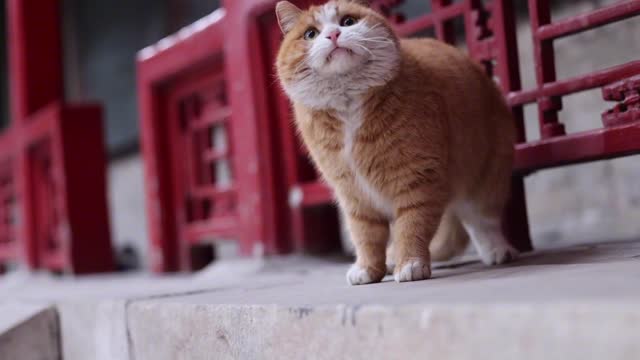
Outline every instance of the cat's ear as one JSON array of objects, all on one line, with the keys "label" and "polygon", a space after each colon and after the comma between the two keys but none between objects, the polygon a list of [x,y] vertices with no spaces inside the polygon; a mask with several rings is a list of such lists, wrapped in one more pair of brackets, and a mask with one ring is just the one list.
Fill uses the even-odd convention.
[{"label": "cat's ear", "polygon": [[287,1],[281,1],[276,4],[276,14],[280,28],[284,34],[288,33],[293,27],[296,23],[302,12],[298,7],[291,3]]}]

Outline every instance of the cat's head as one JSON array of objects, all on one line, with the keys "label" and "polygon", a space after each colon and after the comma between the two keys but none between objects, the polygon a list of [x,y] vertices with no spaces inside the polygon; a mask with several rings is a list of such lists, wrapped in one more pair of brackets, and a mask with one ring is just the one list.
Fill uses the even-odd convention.
[{"label": "cat's head", "polygon": [[397,38],[384,17],[367,6],[367,0],[332,0],[323,5],[313,6],[306,10],[302,10],[289,2],[283,0],[277,4],[276,9],[279,25],[285,35],[279,52],[276,64],[279,78],[287,94],[294,100],[315,108],[335,108],[341,106],[336,101],[341,102],[336,97],[353,96],[364,93],[373,87],[383,85],[391,79],[396,73],[400,56]]}]

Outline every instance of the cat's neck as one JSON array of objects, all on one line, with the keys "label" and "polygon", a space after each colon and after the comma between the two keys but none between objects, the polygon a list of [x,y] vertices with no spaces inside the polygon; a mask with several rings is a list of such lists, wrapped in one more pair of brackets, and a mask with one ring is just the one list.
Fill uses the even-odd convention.
[{"label": "cat's neck", "polygon": [[284,88],[294,102],[314,111],[324,111],[345,114],[358,109],[367,97],[385,87],[399,75],[401,66],[400,52],[399,51],[383,61],[377,61],[366,65],[360,70],[345,74],[328,76],[311,71],[302,80]]}]

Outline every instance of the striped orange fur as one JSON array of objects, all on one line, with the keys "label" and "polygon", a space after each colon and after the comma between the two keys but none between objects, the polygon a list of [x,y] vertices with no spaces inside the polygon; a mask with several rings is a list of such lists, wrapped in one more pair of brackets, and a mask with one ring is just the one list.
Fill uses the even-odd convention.
[{"label": "striped orange fur", "polygon": [[517,252],[508,244],[500,230],[500,217],[508,196],[513,156],[514,129],[512,117],[496,85],[462,51],[435,40],[419,39],[399,39],[384,18],[366,6],[363,0],[333,0],[323,5],[301,10],[286,1],[277,4],[277,15],[285,35],[276,63],[278,76],[285,91],[292,101],[296,126],[316,165],[335,193],[356,249],[357,260],[347,274],[348,283],[361,284],[380,281],[390,266],[397,281],[421,280],[430,277],[431,259],[443,260],[461,252],[471,238],[483,261],[489,264],[502,263],[517,256]]}]

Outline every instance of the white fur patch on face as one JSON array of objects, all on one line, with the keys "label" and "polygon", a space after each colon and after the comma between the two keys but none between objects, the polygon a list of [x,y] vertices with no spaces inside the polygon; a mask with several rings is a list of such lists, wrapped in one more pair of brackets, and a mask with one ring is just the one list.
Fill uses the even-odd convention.
[{"label": "white fur patch on face", "polygon": [[319,23],[322,24],[337,23],[338,21],[337,15],[338,9],[337,5],[329,3],[321,7],[320,11],[319,11],[314,15],[314,19]]},{"label": "white fur patch on face", "polygon": [[[319,11],[314,15],[315,20],[320,26],[320,33],[318,37],[314,39],[309,49],[309,55],[310,65],[317,71],[328,74],[338,74],[345,73],[365,60],[361,51],[355,53],[353,44],[344,41],[345,35],[354,30],[347,27],[341,27],[337,4],[329,3],[321,7]],[[336,46],[331,39],[330,34],[337,31],[341,33],[336,44],[341,48],[346,49],[336,51]]]},{"label": "white fur patch on face", "polygon": [[[335,3],[331,2],[321,7],[314,15],[320,34],[313,39],[307,41],[307,55],[302,66],[299,66],[300,71],[289,81],[283,84],[285,91],[295,101],[315,109],[343,109],[352,98],[364,93],[372,87],[383,85],[392,78],[399,63],[399,50],[395,37],[384,24],[360,18],[353,26],[340,26],[340,18],[349,14],[340,14]],[[331,39],[330,33],[337,30],[341,32],[335,44]]]}]

